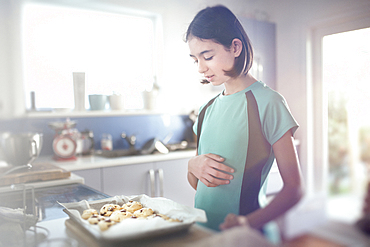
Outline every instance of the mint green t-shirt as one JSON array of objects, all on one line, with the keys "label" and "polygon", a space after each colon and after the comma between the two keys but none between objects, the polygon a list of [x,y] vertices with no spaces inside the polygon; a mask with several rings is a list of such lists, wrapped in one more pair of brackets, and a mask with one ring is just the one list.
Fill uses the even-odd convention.
[{"label": "mint green t-shirt", "polygon": [[[197,119],[193,128],[199,139],[198,155],[210,153],[219,155],[225,159],[224,163],[235,170],[234,177],[228,185],[222,185],[215,187],[208,187],[198,180],[197,190],[195,198],[195,207],[205,210],[208,222],[203,225],[217,231],[228,213],[233,213],[239,215],[245,215],[252,212],[262,206],[259,201],[262,186],[269,172],[275,158],[272,149],[272,145],[290,130],[294,133],[298,126],[289,109],[282,95],[273,90],[261,82],[256,82],[242,91],[226,96],[221,93],[210,105],[206,107],[203,120]],[[198,121],[202,121],[200,139],[197,131]],[[199,108],[201,112],[206,105]]]}]

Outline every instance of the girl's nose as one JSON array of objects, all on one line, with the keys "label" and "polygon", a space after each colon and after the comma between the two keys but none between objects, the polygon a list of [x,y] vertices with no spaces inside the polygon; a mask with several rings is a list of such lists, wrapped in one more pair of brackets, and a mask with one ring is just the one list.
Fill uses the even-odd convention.
[{"label": "girl's nose", "polygon": [[208,70],[207,66],[203,63],[204,62],[198,61],[198,72],[202,74],[203,73],[207,71]]}]

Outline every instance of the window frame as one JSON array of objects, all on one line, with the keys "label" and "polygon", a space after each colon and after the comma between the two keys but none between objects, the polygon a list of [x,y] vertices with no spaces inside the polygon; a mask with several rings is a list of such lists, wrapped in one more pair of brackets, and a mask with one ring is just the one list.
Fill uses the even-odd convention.
[{"label": "window frame", "polygon": [[328,195],[327,183],[328,185],[328,145],[327,147],[328,139],[328,104],[327,91],[323,81],[322,62],[323,37],[328,35],[370,27],[370,17],[364,14],[354,15],[350,17],[341,17],[340,19],[328,21],[325,24],[319,25],[311,29],[308,41],[308,64],[309,76],[308,80],[311,87],[309,91],[310,99],[312,107],[311,113],[309,113],[312,117],[312,129],[313,135],[309,138],[308,143],[310,143],[312,156],[312,166],[308,168],[307,185],[309,192],[313,192],[315,194],[323,194]]}]

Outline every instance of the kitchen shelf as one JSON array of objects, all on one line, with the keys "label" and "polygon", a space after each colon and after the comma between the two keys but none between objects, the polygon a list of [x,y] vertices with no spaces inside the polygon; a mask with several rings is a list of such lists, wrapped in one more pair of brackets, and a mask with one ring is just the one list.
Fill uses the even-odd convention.
[{"label": "kitchen shelf", "polygon": [[82,111],[75,111],[71,110],[69,111],[42,111],[26,112],[24,116],[28,118],[59,118],[64,117],[62,118],[69,117],[99,117],[120,116],[143,115],[161,115],[165,114],[172,115],[186,115],[190,112],[172,111],[174,112],[169,111],[153,110],[131,110],[115,111],[111,110],[99,111],[88,111],[90,110]]}]

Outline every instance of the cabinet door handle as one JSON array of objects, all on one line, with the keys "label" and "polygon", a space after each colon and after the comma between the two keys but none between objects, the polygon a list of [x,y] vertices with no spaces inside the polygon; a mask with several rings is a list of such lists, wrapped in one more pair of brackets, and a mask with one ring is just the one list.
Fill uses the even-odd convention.
[{"label": "cabinet door handle", "polygon": [[160,197],[163,197],[164,195],[164,185],[163,187],[164,179],[164,174],[163,169],[158,169],[158,173],[160,188]]},{"label": "cabinet door handle", "polygon": [[149,171],[150,181],[151,189],[150,187],[151,191],[151,197],[154,197],[155,195],[155,173],[153,169],[150,169]]}]

